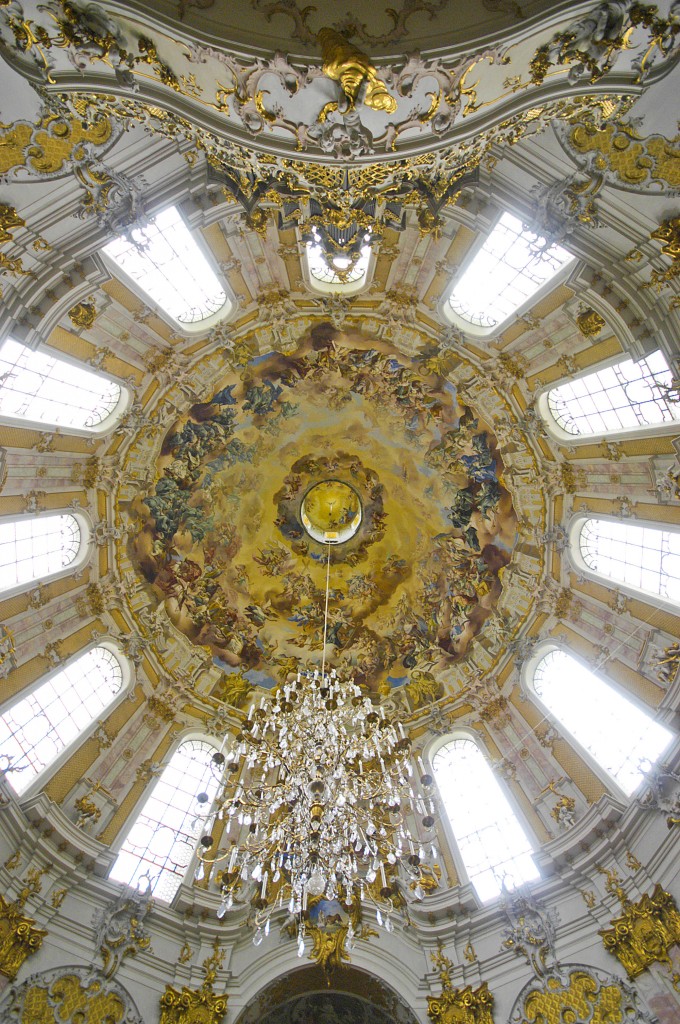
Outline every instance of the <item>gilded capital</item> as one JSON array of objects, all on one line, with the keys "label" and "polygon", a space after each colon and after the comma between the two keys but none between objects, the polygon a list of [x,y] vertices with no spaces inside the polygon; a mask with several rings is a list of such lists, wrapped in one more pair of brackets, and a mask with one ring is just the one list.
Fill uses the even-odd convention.
[{"label": "gilded capital", "polygon": [[19,905],[7,901],[0,894],[0,973],[12,981],[27,958],[39,949],[47,932],[35,927],[35,921],[23,915]]}]

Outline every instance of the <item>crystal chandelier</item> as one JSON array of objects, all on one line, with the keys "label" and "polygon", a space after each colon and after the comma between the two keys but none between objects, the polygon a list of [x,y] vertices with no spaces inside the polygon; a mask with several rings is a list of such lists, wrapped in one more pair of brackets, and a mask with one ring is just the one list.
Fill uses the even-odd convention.
[{"label": "crystal chandelier", "polygon": [[[325,670],[325,658],[320,671],[298,673],[297,678],[251,707],[235,737],[226,736],[221,750],[213,755],[212,766],[220,781],[219,795],[207,829],[198,844],[198,877],[203,877],[206,865],[220,865],[216,880],[223,894],[217,917],[223,917],[231,908],[250,904],[254,910],[255,945],[269,932],[271,914],[284,908],[297,923],[298,951],[302,956],[309,900],[319,898],[340,901],[349,909],[368,901],[375,905],[377,922],[390,932],[395,905],[424,898],[424,877],[432,884],[437,857],[432,777],[419,757],[417,771],[412,761],[411,742],[401,723],[395,722],[354,683]],[[330,550],[327,567],[324,651],[328,613]],[[348,946],[354,935],[349,924]]]}]

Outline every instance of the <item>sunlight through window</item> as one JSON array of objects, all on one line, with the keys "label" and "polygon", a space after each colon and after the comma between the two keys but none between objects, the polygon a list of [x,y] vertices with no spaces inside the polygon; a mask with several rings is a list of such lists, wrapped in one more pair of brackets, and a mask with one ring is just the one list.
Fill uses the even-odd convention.
[{"label": "sunlight through window", "polygon": [[63,750],[76,742],[86,728],[102,714],[120,692],[123,684],[122,665],[110,650],[103,647],[95,647],[74,659],[25,697],[10,707],[0,718],[0,751],[9,758],[12,770],[6,777],[17,794],[22,795],[38,775],[53,763]]},{"label": "sunlight through window", "polygon": [[680,533],[664,529],[660,526],[642,526],[629,521],[618,521],[589,518],[581,526],[578,540],[580,553],[587,567],[602,576],[651,595],[657,595],[680,604]]},{"label": "sunlight through window", "polygon": [[506,212],[501,217],[455,286],[448,300],[452,310],[461,319],[482,329],[491,330],[509,317],[575,258],[559,245],[548,245],[545,239],[532,232],[523,230],[521,220]]},{"label": "sunlight through window", "polygon": [[593,757],[604,770],[615,779],[626,795],[630,796],[644,779],[640,764],[646,769],[659,758],[672,739],[672,733],[658,723],[647,713],[565,651],[552,650],[542,658],[534,672],[532,684],[537,695],[558,721]]},{"label": "sunlight through window", "polygon": [[324,258],[321,246],[309,242],[306,247],[306,255],[310,276],[315,280],[325,284],[331,284],[342,290],[343,286],[354,285],[365,280],[369,265],[371,252],[370,244],[364,245],[361,249],[359,257],[353,264],[350,258],[339,255],[327,262]]},{"label": "sunlight through window", "polygon": [[571,435],[601,434],[648,427],[680,419],[680,403],[670,401],[666,396],[672,381],[672,374],[662,352],[658,351],[637,362],[627,360],[572,380],[549,391],[547,396],[548,408],[557,425]]},{"label": "sunlight through window", "polygon": [[466,871],[480,899],[485,901],[498,897],[504,885],[509,890],[540,876],[532,857],[532,847],[482,751],[471,738],[454,738],[437,751],[433,759],[435,779]]},{"label": "sunlight through window", "polygon": [[[111,879],[139,888],[144,875],[150,878],[153,895],[166,902],[171,902],[182,880],[205,822],[199,815],[209,808],[216,796],[219,784],[210,767],[212,754],[218,749],[206,741],[190,740],[180,745],[159,778],[127,836],[110,873]],[[203,804],[197,802],[198,794],[205,794],[209,799]]]},{"label": "sunlight through window", "polygon": [[0,521],[0,592],[36,580],[44,580],[66,568],[77,558],[81,545],[81,532],[77,519],[70,514],[22,518],[6,522]]},{"label": "sunlight through window", "polygon": [[34,351],[8,338],[0,347],[0,416],[17,420],[30,420],[47,425],[89,429],[95,428],[109,417],[118,405],[121,397],[121,388],[117,383],[39,350]]},{"label": "sunlight through window", "polygon": [[128,236],[118,237],[102,249],[164,312],[180,323],[196,325],[224,308],[227,296],[210,264],[175,207],[170,207],[157,215],[144,228],[133,228]]}]

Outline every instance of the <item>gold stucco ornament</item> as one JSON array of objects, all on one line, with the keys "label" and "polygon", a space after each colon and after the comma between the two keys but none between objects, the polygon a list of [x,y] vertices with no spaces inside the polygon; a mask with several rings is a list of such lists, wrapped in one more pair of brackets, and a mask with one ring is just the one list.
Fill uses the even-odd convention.
[{"label": "gold stucco ornament", "polygon": [[35,927],[35,921],[23,915],[23,902],[21,898],[12,904],[0,894],[0,973],[11,980],[15,978],[19,970],[27,958],[39,949],[47,932]]},{"label": "gold stucco ornament", "polygon": [[576,323],[579,330],[582,335],[587,338],[596,337],[605,326],[605,320],[592,308],[588,307],[583,309],[576,317]]},{"label": "gold stucco ornament", "polygon": [[438,968],[443,991],[439,997],[428,997],[428,1015],[433,1024],[493,1024],[493,997],[485,981],[475,990],[469,985],[462,989],[453,988],[450,973],[452,962],[444,954],[440,947],[431,957],[434,966]]},{"label": "gold stucco ornament", "polygon": [[331,28],[324,28],[319,31],[317,38],[322,48],[323,70],[328,77],[339,83],[349,102],[350,109],[355,106],[365,82],[365,90],[362,100],[365,105],[374,110],[393,114],[397,108],[397,100],[388,92],[386,84],[378,77],[377,69],[372,65],[369,57],[350,43],[339,33]]},{"label": "gold stucco ornament", "polygon": [[672,896],[657,883],[651,896],[645,894],[636,904],[622,898],[622,915],[611,922],[611,928],[599,931],[606,949],[620,961],[631,979],[636,978],[655,962],[671,965],[669,951],[672,946],[680,942],[680,914]]},{"label": "gold stucco ornament", "polygon": [[214,992],[213,987],[218,971],[224,961],[224,951],[220,949],[216,938],[213,948],[213,954],[203,962],[202,968],[205,976],[203,984],[196,991],[183,987],[180,992],[168,985],[160,1000],[161,1011],[159,1024],[221,1024],[226,1013],[228,999],[227,995],[219,995]]},{"label": "gold stucco ornament", "polygon": [[75,327],[87,329],[93,325],[97,315],[97,311],[94,302],[79,302],[68,311],[69,318]]}]

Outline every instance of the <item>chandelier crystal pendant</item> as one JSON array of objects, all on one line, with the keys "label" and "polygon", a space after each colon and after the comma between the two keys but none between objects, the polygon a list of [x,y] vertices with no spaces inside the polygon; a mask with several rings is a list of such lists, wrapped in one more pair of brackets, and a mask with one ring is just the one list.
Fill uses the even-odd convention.
[{"label": "chandelier crystal pendant", "polygon": [[411,762],[411,743],[401,724],[396,724],[352,682],[315,670],[280,688],[275,697],[252,707],[228,753],[214,753],[212,761],[223,785],[214,819],[224,821],[220,850],[211,835],[201,837],[198,854],[201,863],[222,863],[220,918],[237,903],[252,902],[256,908],[257,942],[274,909],[284,906],[299,919],[299,940],[304,937],[304,920],[309,898],[321,896],[352,906],[355,900],[371,899],[376,905],[382,925],[391,932],[395,896],[400,893],[406,900],[423,898],[423,867],[436,861],[434,804],[431,792],[433,778],[423,770],[418,777]]},{"label": "chandelier crystal pendant", "polygon": [[[222,865],[215,879],[223,893],[218,918],[236,906],[253,906],[256,946],[269,931],[271,914],[285,908],[297,923],[298,951],[302,956],[309,900],[337,900],[351,911],[367,900],[375,904],[377,921],[388,931],[393,930],[392,915],[396,905],[423,899],[425,876],[429,885],[436,884],[435,864],[437,857],[432,777],[419,756],[417,773],[412,760],[411,741],[403,728],[353,682],[325,669],[330,563],[330,541],[327,562],[322,667],[298,676],[252,706],[233,739],[226,735],[221,750],[213,755],[212,766],[220,781],[219,795],[209,821],[213,834],[205,833],[199,841],[197,877],[203,877],[204,865]],[[353,936],[350,913],[348,945]],[[335,528],[325,536],[339,537]]]}]

